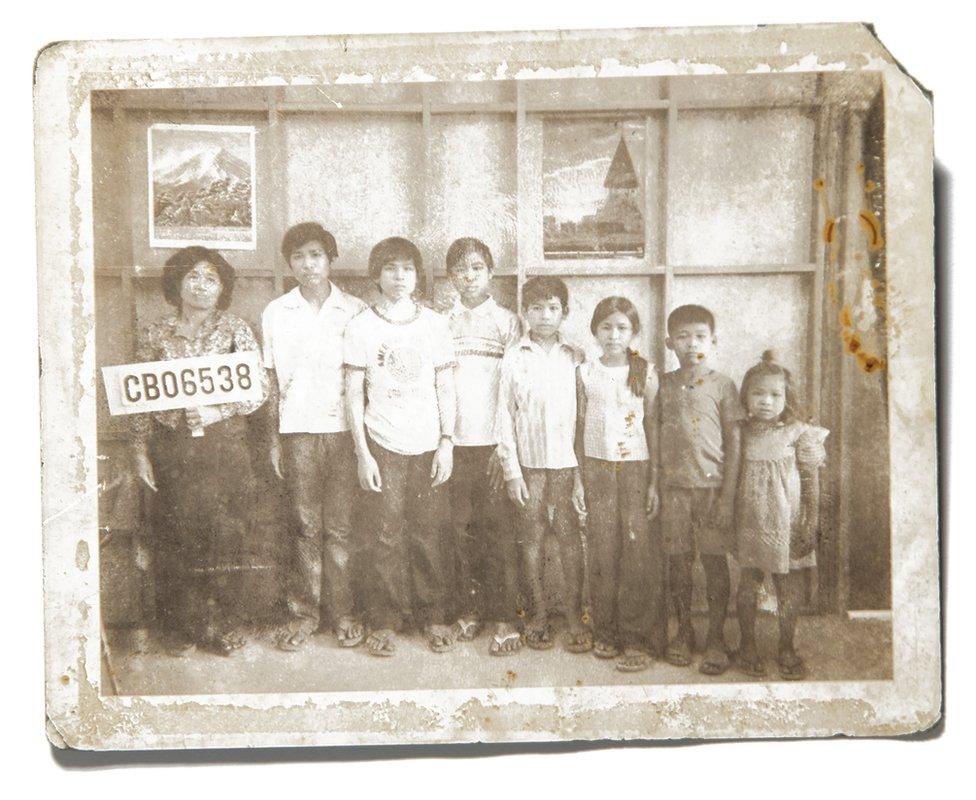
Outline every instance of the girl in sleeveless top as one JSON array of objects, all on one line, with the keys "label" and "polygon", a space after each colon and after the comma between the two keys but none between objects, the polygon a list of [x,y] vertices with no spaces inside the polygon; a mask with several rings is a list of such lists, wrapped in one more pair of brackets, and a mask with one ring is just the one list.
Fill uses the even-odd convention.
[{"label": "girl in sleeveless top", "polygon": [[651,421],[650,406],[657,392],[657,377],[646,360],[630,347],[641,326],[634,304],[622,297],[606,297],[595,307],[590,327],[602,351],[602,357],[579,366],[577,376],[578,414],[576,445],[583,476],[585,496],[575,498],[577,510],[588,515],[587,539],[595,656],[603,658],[618,658],[617,667],[623,671],[639,671],[649,667],[651,653],[660,652],[654,629],[658,621],[652,596],[661,586],[661,560],[649,534],[645,505],[647,493],[649,456],[645,421]]}]

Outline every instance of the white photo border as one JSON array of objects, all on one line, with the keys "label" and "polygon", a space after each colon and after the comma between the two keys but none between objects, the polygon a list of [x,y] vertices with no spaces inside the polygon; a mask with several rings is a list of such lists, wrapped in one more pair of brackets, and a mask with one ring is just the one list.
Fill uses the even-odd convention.
[{"label": "white photo border", "polygon": [[[35,78],[35,140],[38,182],[38,268],[41,374],[46,701],[49,739],[58,746],[88,749],[192,748],[620,739],[902,735],[928,729],[942,716],[934,304],[934,225],[932,110],[929,101],[864,25],[843,24],[726,29],[593,31],[152,42],[61,43],[47,48],[38,59]],[[891,457],[892,602],[894,677],[888,681],[712,684],[350,693],[113,697],[101,696],[96,437],[96,375],[90,92],[126,88],[190,88],[216,85],[212,58],[221,53],[220,86],[477,79],[571,77],[846,70],[881,72],[885,91],[887,280],[890,312],[888,374]]]}]

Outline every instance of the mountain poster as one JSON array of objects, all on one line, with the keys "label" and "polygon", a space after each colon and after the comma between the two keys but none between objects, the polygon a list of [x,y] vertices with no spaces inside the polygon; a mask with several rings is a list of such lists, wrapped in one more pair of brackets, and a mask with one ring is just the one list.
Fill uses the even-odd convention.
[{"label": "mountain poster", "polygon": [[154,124],[148,128],[149,202],[150,247],[167,248],[197,244],[215,248],[253,250],[256,246],[255,199],[255,128],[246,126]]}]

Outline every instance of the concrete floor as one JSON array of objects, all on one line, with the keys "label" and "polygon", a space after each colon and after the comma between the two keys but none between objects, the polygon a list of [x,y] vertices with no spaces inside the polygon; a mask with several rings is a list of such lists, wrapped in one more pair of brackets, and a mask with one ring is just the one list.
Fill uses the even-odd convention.
[{"label": "concrete floor", "polygon": [[[302,652],[288,653],[277,650],[270,634],[258,635],[231,659],[198,651],[185,659],[168,656],[151,642],[146,653],[135,652],[132,631],[109,630],[106,635],[102,688],[103,694],[142,695],[179,695],[237,693],[260,693],[604,685],[639,685],[753,681],[735,670],[714,678],[698,673],[699,654],[691,668],[677,668],[658,660],[644,673],[621,673],[614,668],[614,662],[597,659],[592,654],[572,655],[559,648],[541,652],[527,649],[508,657],[491,657],[487,652],[488,640],[485,634],[473,642],[458,644],[451,652],[439,654],[429,652],[418,635],[401,636],[394,658],[370,658],[363,648],[340,649],[328,633],[313,637]],[[810,680],[883,680],[892,678],[891,625],[889,620],[810,616],[800,619],[797,635],[797,649],[807,662]],[[760,649],[767,660],[768,680],[779,680],[775,667],[776,625],[774,616],[762,613],[759,622]],[[727,641],[738,641],[735,621],[729,621]],[[704,638],[703,620],[699,620],[699,642]]]}]

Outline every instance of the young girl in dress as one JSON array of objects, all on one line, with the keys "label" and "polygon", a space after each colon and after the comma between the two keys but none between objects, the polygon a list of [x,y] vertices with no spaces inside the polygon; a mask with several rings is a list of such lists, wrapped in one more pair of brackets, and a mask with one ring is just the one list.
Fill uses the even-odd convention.
[{"label": "young girl in dress", "polygon": [[596,304],[590,327],[603,353],[599,359],[582,364],[577,370],[577,455],[582,470],[584,494],[577,494],[573,500],[578,512],[587,514],[591,598],[596,656],[617,659],[618,670],[639,671],[649,667],[649,652],[659,649],[652,639],[655,606],[649,591],[660,583],[661,558],[655,558],[645,508],[649,480],[646,424],[653,418],[649,410],[657,391],[657,377],[646,360],[630,347],[641,326],[635,306],[624,297],[608,297]]},{"label": "young girl in dress", "polygon": [[755,631],[758,591],[765,573],[772,574],[777,600],[779,628],[778,666],[782,679],[797,680],[806,677],[805,661],[794,650],[794,636],[802,586],[802,569],[815,565],[815,538],[818,525],[819,483],[818,470],[825,458],[824,441],[829,431],[797,419],[797,404],[791,373],[777,362],[772,350],[764,352],[761,361],[746,373],[739,393],[748,417],[742,422],[741,461],[735,509],[738,558],[741,569],[737,601],[741,640],[736,662],[739,669],[754,677],[765,676],[765,667],[757,649]]}]

